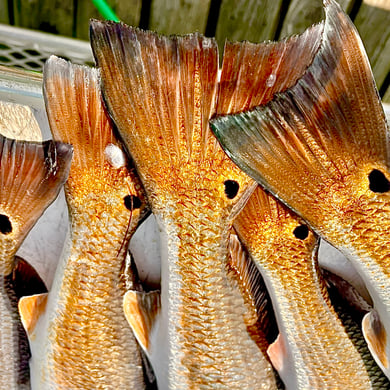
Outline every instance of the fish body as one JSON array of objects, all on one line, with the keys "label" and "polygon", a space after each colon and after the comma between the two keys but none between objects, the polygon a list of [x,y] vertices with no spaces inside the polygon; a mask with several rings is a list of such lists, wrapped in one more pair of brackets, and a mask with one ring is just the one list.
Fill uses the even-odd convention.
[{"label": "fish body", "polygon": [[140,186],[129,165],[126,157],[113,133],[113,127],[103,106],[99,86],[98,70],[74,65],[53,57],[46,64],[44,76],[44,90],[49,120],[54,138],[66,139],[74,145],[74,159],[65,189],[70,219],[70,232],[64,253],[56,271],[52,289],[43,301],[35,297],[28,297],[21,303],[26,307],[33,307],[36,319],[27,324],[32,352],[31,367],[33,389],[101,389],[105,388],[126,389],[145,389],[145,384],[140,350],[123,314],[122,302],[127,286],[134,287],[135,275],[130,275],[127,282],[124,275],[125,261],[128,242],[137,225],[146,205]]},{"label": "fish body", "polygon": [[[245,305],[238,286],[233,283],[227,272],[229,231],[234,217],[252,190],[254,182],[232,165],[213,137],[208,126],[208,120],[215,111],[217,86],[218,58],[216,42],[196,34],[180,37],[165,37],[116,24],[93,22],[91,29],[92,44],[102,74],[105,96],[110,112],[135,163],[161,231],[161,291],[160,304],[148,305],[159,310],[157,315],[136,306],[137,299],[131,294],[125,308],[130,324],[151,360],[159,389],[269,389],[276,388],[272,367],[248,332],[245,322]],[[133,320],[142,310],[144,321]],[[142,322],[151,324],[141,332]],[[148,299],[139,297],[137,302]]]},{"label": "fish body", "polygon": [[229,155],[238,165],[303,218],[318,234],[345,254],[352,262],[364,281],[379,316],[373,317],[363,325],[370,349],[383,370],[389,377],[390,285],[389,271],[390,261],[389,243],[390,207],[389,135],[388,128],[369,64],[360,39],[351,21],[334,1],[325,1],[326,19],[320,48],[295,85],[274,97],[269,103],[237,116],[219,118],[212,125],[218,138]]},{"label": "fish body", "polygon": [[362,360],[347,334],[330,303],[325,284],[318,267],[317,257],[318,239],[299,218],[262,189],[258,187],[236,219],[234,225],[236,231],[261,273],[271,296],[280,333],[276,342],[267,350],[287,389],[333,389],[338,388],[371,389],[370,381]]},{"label": "fish body", "polygon": [[73,149],[68,145],[53,142],[37,143],[13,140],[0,135],[0,317],[0,388],[9,389],[30,389],[30,378],[28,366],[29,351],[26,336],[22,326],[18,312],[18,293],[19,285],[12,276],[16,266],[15,254],[29,231],[48,206],[56,197],[66,179],[69,169]]},{"label": "fish body", "polygon": [[349,337],[357,350],[361,356],[367,372],[370,378],[371,384],[373,389],[390,389],[390,384],[389,380],[378,366],[373,358],[365,341],[361,327],[362,320],[365,314],[373,309],[365,300],[354,287],[346,281],[338,276],[326,270],[322,270],[323,275],[326,282],[331,302]]}]

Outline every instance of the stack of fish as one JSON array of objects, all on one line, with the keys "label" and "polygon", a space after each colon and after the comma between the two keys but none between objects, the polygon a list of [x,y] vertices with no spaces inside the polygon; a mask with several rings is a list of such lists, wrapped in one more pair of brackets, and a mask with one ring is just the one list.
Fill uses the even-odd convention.
[{"label": "stack of fish", "polygon": [[[3,254],[1,291],[0,388],[28,388],[39,389],[149,389],[202,389],[382,389],[389,388],[390,283],[389,276],[390,175],[387,125],[362,43],[351,21],[333,0],[325,0],[325,20],[301,34],[277,43],[226,43],[220,78],[216,41],[197,34],[170,38],[112,22],[91,21],[91,41],[98,68],[90,69],[51,57],[44,68],[44,97],[54,140],[43,144],[1,138],[0,183],[0,229]],[[27,290],[19,290],[21,281],[37,279],[24,263],[15,259],[15,253],[26,234],[56,195],[68,175],[65,189],[71,230],[50,291],[34,291],[18,300]],[[128,250],[129,240],[150,211],[156,216],[161,236],[161,291],[145,291]],[[368,303],[342,278],[320,271],[317,259],[319,236],[346,253],[369,291]],[[31,355],[30,359],[20,322],[28,334]]]}]

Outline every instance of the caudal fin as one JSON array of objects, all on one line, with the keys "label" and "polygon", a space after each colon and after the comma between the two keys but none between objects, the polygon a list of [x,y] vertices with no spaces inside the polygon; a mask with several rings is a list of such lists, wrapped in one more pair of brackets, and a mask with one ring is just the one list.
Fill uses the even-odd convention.
[{"label": "caudal fin", "polygon": [[103,88],[109,109],[131,153],[135,158],[140,169],[147,164],[151,164],[151,155],[155,165],[175,166],[183,161],[202,158],[214,141],[209,129],[208,120],[215,110],[218,64],[218,53],[216,41],[194,33],[183,37],[175,36],[167,37],[121,24],[92,20],[91,25],[91,42],[96,60],[102,72]]},{"label": "caudal fin", "polygon": [[57,196],[68,175],[72,156],[72,146],[58,142],[48,141],[41,143],[36,143],[24,141],[17,141],[0,136],[0,233],[7,241],[10,246],[10,252],[15,253],[25,237],[37,220],[48,206],[52,203]]},{"label": "caudal fin", "polygon": [[217,114],[221,115],[245,111],[259,105],[267,103],[277,92],[281,92],[294,85],[303,74],[317,52],[321,43],[322,33],[324,25],[321,23],[308,29],[302,34],[294,36],[279,42],[251,43],[246,41],[242,42],[227,42],[225,45],[221,75],[219,86],[217,106]]},{"label": "caudal fin", "polygon": [[2,135],[12,139],[16,139],[26,141],[42,141],[42,133],[38,123],[30,107],[12,103],[0,101],[0,132]]},{"label": "caudal fin", "polygon": [[[155,212],[158,209],[165,213],[167,209],[166,204],[167,197],[179,197],[186,199],[189,193],[195,194],[188,198],[205,203],[208,195],[214,200],[222,200],[224,206],[237,205],[253,186],[253,181],[236,167],[227,157],[210,131],[208,121],[215,112],[217,87],[218,63],[218,54],[216,41],[197,34],[166,37],[120,24],[107,22],[91,21],[91,41],[96,60],[101,69],[104,95],[110,112],[134,160]],[[179,203],[174,199],[175,206]],[[160,202],[164,197],[165,203]]]},{"label": "caudal fin", "polygon": [[[326,202],[332,202],[336,193],[349,194],[351,185],[362,170],[388,165],[388,135],[387,126],[367,57],[357,31],[348,17],[333,0],[325,0],[326,17],[320,46],[312,61],[307,63],[307,69],[294,85],[277,95],[267,104],[242,114],[217,118],[212,121],[212,127],[221,144],[230,157],[246,172],[307,220],[314,227],[318,228],[319,212],[323,216]],[[329,211],[334,207],[327,205]]]},{"label": "caudal fin", "polygon": [[115,191],[123,209],[137,210],[143,213],[146,204],[140,181],[132,168],[126,155],[114,131],[114,126],[105,109],[100,91],[100,75],[97,69],[72,64],[62,59],[53,56],[45,63],[44,74],[44,94],[49,121],[54,138],[72,144],[74,148],[74,157],[69,177],[67,192],[73,194],[67,199],[79,199],[78,205],[82,207],[83,199],[88,199],[88,193],[93,193],[98,197],[107,197]]}]

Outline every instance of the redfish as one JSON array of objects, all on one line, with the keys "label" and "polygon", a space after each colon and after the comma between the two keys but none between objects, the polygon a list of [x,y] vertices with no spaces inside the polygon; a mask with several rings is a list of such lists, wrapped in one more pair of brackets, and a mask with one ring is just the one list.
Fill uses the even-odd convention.
[{"label": "redfish", "polygon": [[19,305],[24,318],[32,351],[31,368],[33,389],[95,389],[102,388],[125,389],[145,389],[141,352],[123,313],[122,300],[127,287],[134,287],[135,275],[130,275],[126,281],[124,273],[128,241],[145,213],[146,204],[141,185],[133,170],[114,133],[112,124],[104,108],[99,87],[99,74],[97,70],[71,64],[51,56],[44,68],[44,94],[49,121],[54,138],[73,143],[74,157],[65,190],[70,220],[70,233],[63,256],[57,268],[52,288],[48,295],[23,298]]},{"label": "redfish", "polygon": [[[13,140],[0,135],[0,304],[0,389],[30,389],[30,382],[28,364],[29,353],[27,340],[18,313],[18,291],[21,287],[15,280],[13,273],[16,267],[15,254],[28,233],[47,207],[54,201],[67,177],[72,156],[72,146],[52,141],[40,143]],[[26,264],[23,268],[29,273],[29,268]]]},{"label": "redfish", "polygon": [[253,190],[255,183],[229,160],[210,131],[208,122],[216,109],[218,65],[218,52],[215,40],[193,34],[181,37],[166,37],[118,24],[92,21],[91,37],[94,53],[101,71],[105,101],[140,175],[150,204],[161,231],[161,296],[154,292],[147,294],[129,292],[124,303],[129,322],[152,362],[159,389],[276,389],[272,367],[248,331],[245,319],[246,307],[239,288],[227,271],[229,232],[234,218]]},{"label": "redfish", "polygon": [[333,0],[325,0],[326,17],[321,44],[313,60],[307,63],[307,69],[294,85],[277,95],[268,103],[245,113],[219,118],[211,122],[214,132],[228,155],[246,172],[303,218],[314,231],[341,251],[351,260],[364,281],[374,303],[375,314],[369,314],[363,322],[363,329],[371,351],[389,378],[390,370],[389,363],[390,343],[388,335],[390,328],[390,196],[389,137],[388,128],[367,57],[357,32],[349,18]]},{"label": "redfish", "polygon": [[333,389],[338,388],[371,389],[370,381],[361,357],[347,335],[330,302],[324,281],[320,272],[317,261],[318,237],[290,211],[285,206],[258,187],[234,222],[235,229],[261,273],[271,297],[280,332],[276,342],[267,350],[287,389]]}]

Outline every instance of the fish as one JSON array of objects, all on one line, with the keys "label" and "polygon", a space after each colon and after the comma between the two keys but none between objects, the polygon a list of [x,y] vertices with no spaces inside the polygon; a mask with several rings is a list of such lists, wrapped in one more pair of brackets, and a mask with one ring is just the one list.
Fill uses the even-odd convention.
[{"label": "fish", "polygon": [[247,308],[247,313],[245,316],[245,321],[249,332],[265,356],[267,356],[267,350],[271,344],[271,340],[275,339],[278,333],[278,329],[271,301],[262,276],[254,262],[242,245],[236,233],[232,231],[229,238],[229,250],[230,258],[227,265],[228,273],[234,280],[240,290]]},{"label": "fish", "polygon": [[277,95],[266,104],[236,115],[216,118],[210,122],[213,131],[226,152],[238,166],[305,220],[308,225],[319,235],[342,252],[352,263],[362,278],[372,299],[375,311],[367,314],[362,323],[363,330],[371,352],[386,375],[390,376],[389,358],[390,348],[389,334],[390,326],[390,259],[389,244],[390,206],[389,130],[364,47],[356,29],[350,19],[334,0],[325,0],[325,22],[321,44],[313,60],[307,63],[307,69],[294,85]]},{"label": "fish", "polygon": [[234,229],[262,275],[269,292],[280,332],[276,340],[268,349],[268,353],[274,366],[278,371],[287,389],[311,389],[338,388],[371,389],[370,380],[362,359],[346,333],[330,302],[325,283],[319,269],[317,258],[319,239],[294,213],[259,186],[234,221]]},{"label": "fish", "polygon": [[344,328],[355,347],[361,356],[367,372],[370,378],[372,389],[384,390],[385,389],[390,389],[390,382],[376,363],[372,356],[364,339],[361,327],[361,323],[364,316],[373,309],[371,306],[350,283],[340,277],[322,268],[321,272],[325,280],[331,303],[342,323]]},{"label": "fish", "polygon": [[[68,175],[72,154],[72,146],[63,143],[50,141],[43,142],[32,142],[10,139],[0,134],[0,308],[0,388],[7,389],[30,389],[30,378],[28,365],[29,353],[28,344],[18,312],[18,305],[19,291],[23,288],[21,284],[27,282],[32,268],[27,262],[21,267],[15,255],[28,233],[45,210],[56,198]],[[19,277],[14,277],[17,268]]]},{"label": "fish", "polygon": [[65,249],[56,271],[52,287],[47,295],[34,295],[22,298],[19,305],[24,325],[27,331],[32,352],[30,363],[32,389],[89,389],[93,388],[146,389],[141,351],[128,325],[122,309],[122,300],[127,288],[137,288],[134,272],[126,276],[124,271],[132,268],[125,263],[128,243],[136,228],[147,212],[147,206],[142,186],[116,136],[113,125],[104,107],[100,91],[100,77],[97,69],[72,64],[53,56],[46,63],[44,69],[44,97],[53,138],[72,143],[74,150],[74,157],[65,189],[70,221],[69,236],[65,245]]},{"label": "fish", "polygon": [[216,109],[218,78],[218,51],[216,41],[196,33],[183,36],[166,37],[120,24],[91,21],[91,42],[95,58],[102,75],[102,88],[105,102],[140,176],[150,205],[161,231],[161,293],[154,291],[146,293],[128,291],[124,300],[124,310],[131,326],[148,357],[155,372],[159,389],[276,389],[276,383],[271,365],[249,333],[245,321],[245,303],[239,288],[228,274],[227,265],[229,258],[229,232],[235,216],[254,189],[255,183],[229,160],[212,134],[208,122]]}]

